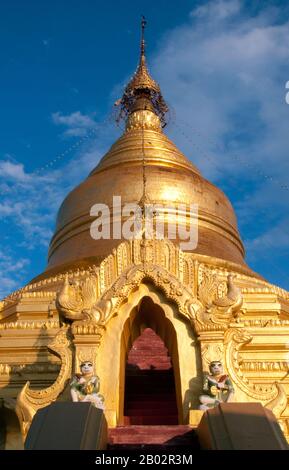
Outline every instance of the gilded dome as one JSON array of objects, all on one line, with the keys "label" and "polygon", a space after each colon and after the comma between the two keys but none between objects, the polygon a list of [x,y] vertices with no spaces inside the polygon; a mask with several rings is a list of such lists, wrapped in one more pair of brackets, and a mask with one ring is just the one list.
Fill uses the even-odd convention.
[{"label": "gilded dome", "polygon": [[[121,198],[121,208],[113,215],[123,223],[128,217],[123,215],[122,207],[130,203],[139,204],[145,194],[151,204],[170,207],[165,217],[166,224],[174,218],[174,209],[182,204],[189,208],[192,203],[198,206],[198,244],[192,252],[239,264],[248,272],[244,259],[244,248],[238,231],[236,217],[230,202],[223,192],[204,178],[198,170],[163,132],[167,108],[159,87],[149,74],[144,57],[144,41],[142,40],[140,61],[135,75],[126,88],[123,97],[116,103],[120,108],[120,118],[126,118],[126,128],[124,133],[112,146],[86,180],[68,194],[61,206],[58,215],[55,233],[51,241],[49,250],[47,272],[57,272],[76,266],[80,267],[92,263],[98,263],[109,254],[121,242],[121,238],[111,236],[106,239],[94,240],[91,235],[91,225],[96,216],[91,214],[91,209],[96,204],[105,204],[113,213],[115,195]],[[191,209],[184,210],[178,219],[178,223],[186,228]],[[113,232],[112,218],[107,218],[104,223]],[[176,236],[175,243],[180,241]]]},{"label": "gilded dome", "polygon": [[106,204],[111,210],[113,205],[113,196],[121,196],[122,205],[128,203],[138,203],[141,199],[143,191],[143,151],[145,156],[145,164],[147,191],[150,203],[174,206],[180,204],[197,204],[199,229],[198,234],[198,245],[194,252],[219,258],[244,265],[244,249],[238,232],[236,218],[232,206],[223,192],[204,178],[199,171],[177,148],[161,129],[159,118],[151,110],[136,110],[128,119],[126,131],[111,148],[84,182],[74,189],[63,202],[58,213],[56,230],[50,244],[48,269],[87,260],[96,261],[105,257],[120,243],[119,239],[110,239],[94,240],[90,234],[91,223],[94,219],[90,214],[92,206],[97,203]]}]

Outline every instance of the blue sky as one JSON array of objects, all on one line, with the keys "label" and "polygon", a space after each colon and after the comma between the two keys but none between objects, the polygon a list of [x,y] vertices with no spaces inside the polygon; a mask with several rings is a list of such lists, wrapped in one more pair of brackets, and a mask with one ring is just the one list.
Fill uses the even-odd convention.
[{"label": "blue sky", "polygon": [[152,75],[159,81],[164,95],[172,110],[172,116],[166,132],[207,177],[225,191],[233,204],[238,218],[240,232],[246,248],[248,264],[271,282],[289,290],[289,160],[288,156],[289,130],[289,106],[285,101],[285,85],[289,78],[289,9],[287,1],[228,1],[198,2],[191,0],[121,1],[17,1],[1,2],[0,13],[1,68],[0,107],[0,298],[22,285],[45,269],[48,244],[53,231],[57,209],[68,191],[83,180],[120,133],[112,118],[113,103],[121,94],[124,85],[135,69],[138,56],[140,14],[147,16],[147,55]]}]

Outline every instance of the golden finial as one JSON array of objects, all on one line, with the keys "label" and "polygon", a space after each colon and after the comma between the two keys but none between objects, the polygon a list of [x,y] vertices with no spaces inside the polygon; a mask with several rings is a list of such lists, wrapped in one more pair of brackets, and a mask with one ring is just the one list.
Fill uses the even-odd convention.
[{"label": "golden finial", "polygon": [[162,96],[159,85],[150,75],[147,68],[145,54],[145,44],[144,33],[147,22],[144,16],[142,16],[141,23],[140,59],[137,69],[132,78],[126,87],[123,95],[120,100],[116,101],[115,105],[121,107],[119,115],[117,119],[125,118],[129,115],[136,109],[135,105],[138,100],[142,99],[145,106],[137,109],[147,109],[148,104],[151,109],[160,119],[163,126],[166,124],[165,115],[168,110],[168,108]]},{"label": "golden finial", "polygon": [[141,25],[141,61],[144,56],[145,59],[145,43],[144,34],[145,28],[147,23],[145,18],[146,17],[142,16]]}]

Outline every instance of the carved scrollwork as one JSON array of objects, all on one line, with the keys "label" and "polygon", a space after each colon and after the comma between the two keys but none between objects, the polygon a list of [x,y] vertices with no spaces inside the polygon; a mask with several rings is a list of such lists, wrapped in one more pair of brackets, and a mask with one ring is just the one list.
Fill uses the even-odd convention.
[{"label": "carved scrollwork", "polygon": [[[100,315],[97,309],[92,314],[92,308],[97,299],[97,292],[96,287],[97,285],[95,276],[92,275],[87,277],[84,281],[69,281],[68,276],[66,274],[62,289],[57,293],[56,302],[56,306],[59,312],[65,320],[74,321],[88,319],[96,319],[98,322]],[[92,317],[94,313],[96,317]]]},{"label": "carved scrollwork", "polygon": [[63,390],[67,382],[71,376],[72,368],[72,353],[67,330],[66,328],[61,330],[51,342],[47,348],[61,359],[61,368],[58,376],[55,382],[48,388],[40,390],[32,390],[29,386],[29,382],[26,383],[20,392],[17,398],[16,411],[20,423],[22,435],[25,439],[34,415],[38,409],[48,406],[51,402],[55,401]]},{"label": "carved scrollwork", "polygon": [[287,405],[288,400],[285,389],[281,383],[275,382],[275,388],[276,386],[278,392],[276,397],[271,401],[264,406],[269,409],[273,412],[277,419],[279,419],[284,411]]},{"label": "carved scrollwork", "polygon": [[203,329],[204,326],[217,326],[221,329],[226,329],[231,322],[236,320],[242,306],[243,300],[241,289],[236,286],[233,281],[234,277],[230,274],[228,275],[226,285],[226,293],[221,297],[217,296],[220,292],[224,292],[223,282],[219,280],[216,273],[207,270],[203,270],[198,289],[198,298],[202,304],[202,306],[196,314],[196,319],[200,329]]},{"label": "carved scrollwork", "polygon": [[258,401],[266,402],[275,399],[278,394],[278,390],[275,384],[271,385],[254,384],[247,378],[240,367],[239,350],[251,341],[252,337],[246,330],[237,328],[230,328],[225,333],[224,339],[226,368],[233,382],[248,396]]},{"label": "carved scrollwork", "polygon": [[73,336],[86,335],[93,335],[94,337],[94,341],[98,344],[100,341],[105,331],[105,327],[106,326],[97,324],[93,321],[76,321],[72,324],[71,329],[71,331]]},{"label": "carved scrollwork", "polygon": [[83,282],[75,283],[70,283],[67,276],[59,293],[57,294],[56,305],[60,315],[71,322],[79,321],[80,322],[85,321],[92,322],[96,324],[104,324],[107,319],[110,315],[114,305],[114,301],[113,297],[109,298],[101,298],[97,300],[97,281],[94,275],[87,277]]},{"label": "carved scrollwork", "polygon": [[[110,298],[112,304],[112,308],[106,318],[106,324],[112,316],[117,313],[119,307],[127,299],[131,292],[143,282],[151,282],[165,294],[167,298],[173,301],[177,304],[179,312],[187,318],[193,321],[195,309],[194,306],[195,300],[190,290],[180,283],[178,279],[163,268],[155,265],[139,265],[133,268],[129,268],[104,295],[104,299]],[[197,307],[200,307],[199,301]]]},{"label": "carved scrollwork", "polygon": [[[191,297],[191,287],[194,283],[194,264],[190,264],[190,270],[186,270],[186,286],[183,282],[184,274],[184,266],[188,265],[189,258],[187,254],[180,251],[170,240],[164,239],[141,240],[137,239],[121,243],[108,258],[102,261],[98,269],[90,272],[82,279],[66,275],[61,290],[57,293],[56,306],[61,317],[67,322],[84,321],[92,321],[98,324],[105,324],[113,316],[121,302],[126,298],[131,289],[138,287],[144,278],[150,279],[165,292],[168,297],[176,301],[181,310],[188,318],[192,318],[192,308],[189,313],[183,302],[184,292],[187,300]],[[125,252],[125,262],[121,259]]]}]

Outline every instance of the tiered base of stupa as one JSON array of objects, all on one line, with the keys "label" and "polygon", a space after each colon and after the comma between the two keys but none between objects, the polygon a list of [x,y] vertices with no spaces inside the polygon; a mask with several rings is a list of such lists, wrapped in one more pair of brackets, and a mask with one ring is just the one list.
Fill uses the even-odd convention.
[{"label": "tiered base of stupa", "polygon": [[[183,252],[168,240],[133,240],[124,242],[97,266],[58,274],[29,285],[7,297],[1,304],[0,380],[5,436],[2,440],[2,448],[19,448],[37,410],[57,400],[70,400],[69,381],[83,360],[92,361],[100,382],[100,392],[105,398],[105,414],[110,430],[111,445],[122,445],[125,436],[143,435],[143,444],[154,444],[147,440],[150,425],[166,426],[160,436],[176,439],[175,429],[187,431],[186,425],[196,426],[203,374],[211,360],[221,360],[234,385],[234,402],[258,402],[273,411],[288,438],[289,410],[287,404],[289,393],[288,357],[289,317],[289,294],[257,277],[245,267],[214,258]],[[150,331],[150,340],[142,341],[142,335]],[[140,354],[133,348],[140,347]]]}]

